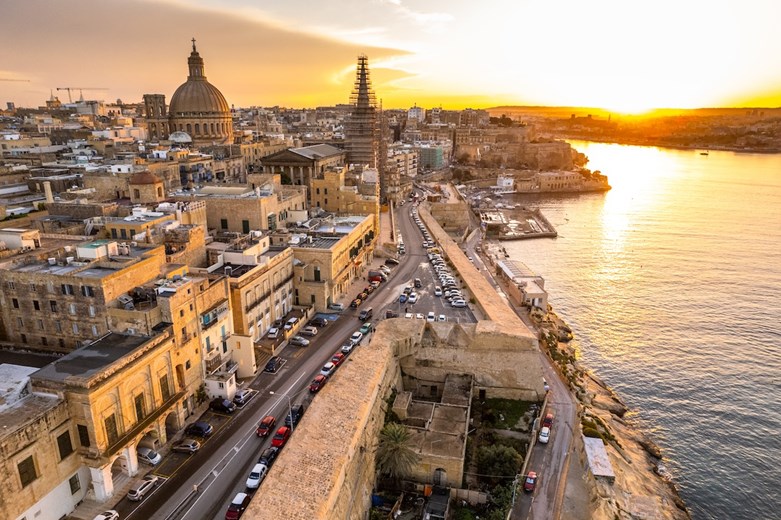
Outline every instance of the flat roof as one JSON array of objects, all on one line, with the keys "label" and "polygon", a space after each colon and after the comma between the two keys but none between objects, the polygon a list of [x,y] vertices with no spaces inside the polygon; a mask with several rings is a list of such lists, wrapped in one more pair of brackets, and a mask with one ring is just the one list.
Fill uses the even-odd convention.
[{"label": "flat roof", "polygon": [[73,377],[80,378],[89,378],[99,373],[117,361],[123,358],[148,341],[149,337],[111,333],[91,344],[78,349],[53,362],[34,373],[31,377],[35,379],[58,382],[65,382]]},{"label": "flat roof", "polygon": [[593,438],[583,436],[584,445],[588,461],[592,474],[596,477],[602,477],[615,478],[615,474],[609,459],[607,451],[601,438]]},{"label": "flat roof", "polygon": [[297,244],[291,244],[292,247],[308,248],[323,249],[330,249],[334,247],[343,237],[312,237],[312,242],[307,241]]}]

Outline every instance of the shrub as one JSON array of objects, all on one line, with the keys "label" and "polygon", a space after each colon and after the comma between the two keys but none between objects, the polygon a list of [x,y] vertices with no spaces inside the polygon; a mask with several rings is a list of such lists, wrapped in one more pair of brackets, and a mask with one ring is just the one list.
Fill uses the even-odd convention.
[{"label": "shrub", "polygon": [[588,427],[583,429],[583,434],[585,437],[594,438],[599,438],[603,440],[604,443],[604,440],[601,435],[596,429]]}]

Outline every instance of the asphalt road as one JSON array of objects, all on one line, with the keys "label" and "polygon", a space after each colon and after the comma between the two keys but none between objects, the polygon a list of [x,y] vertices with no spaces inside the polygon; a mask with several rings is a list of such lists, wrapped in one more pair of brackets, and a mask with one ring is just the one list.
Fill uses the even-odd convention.
[{"label": "asphalt road", "polygon": [[[415,304],[407,304],[409,312],[426,314],[430,311],[447,316],[447,320],[476,321],[470,309],[452,309],[442,298],[434,296],[434,279],[432,270],[422,246],[422,235],[410,216],[411,204],[398,208],[396,223],[406,246],[407,254],[400,257],[401,264],[394,269],[388,281],[380,286],[359,309],[347,309],[337,321],[320,330],[308,347],[287,346],[280,354],[286,363],[276,374],[260,373],[248,387],[256,392],[250,401],[231,416],[206,411],[200,418],[213,424],[216,432],[203,442],[200,451],[192,455],[169,453],[153,472],[161,478],[161,484],[141,502],[131,502],[124,498],[115,506],[124,520],[175,519],[199,520],[207,518],[222,519],[233,497],[239,492],[246,492],[245,481],[261,452],[270,445],[270,438],[262,439],[255,435],[256,426],[265,415],[274,415],[280,426],[290,404],[309,403],[314,397],[308,391],[309,382],[345,341],[362,324],[357,318],[359,311],[371,306],[374,310],[373,323],[384,317],[386,309],[403,310],[397,299],[405,286],[420,278],[424,286],[417,291],[421,299]],[[356,293],[365,283],[358,281],[353,284]],[[364,338],[363,343],[367,343],[371,338]],[[273,466],[268,475],[273,476]]]}]

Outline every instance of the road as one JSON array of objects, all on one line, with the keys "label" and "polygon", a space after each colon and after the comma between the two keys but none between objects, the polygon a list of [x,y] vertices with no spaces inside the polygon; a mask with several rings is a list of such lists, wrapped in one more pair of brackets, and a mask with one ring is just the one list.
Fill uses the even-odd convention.
[{"label": "road", "polygon": [[[406,305],[408,312],[425,314],[431,311],[446,315],[449,320],[476,321],[470,309],[452,309],[433,295],[434,281],[432,270],[422,246],[423,238],[411,217],[409,204],[396,209],[396,224],[406,246],[407,254],[400,257],[401,263],[392,271],[388,281],[380,286],[359,309],[347,309],[338,320],[321,329],[308,347],[287,346],[279,355],[285,360],[284,366],[275,374],[261,372],[248,387],[256,392],[248,403],[231,416],[206,411],[201,418],[215,425],[215,433],[202,443],[200,451],[193,455],[174,453],[167,455],[153,473],[161,477],[162,483],[140,503],[131,502],[123,497],[115,507],[123,519],[138,520],[155,519],[200,520],[206,518],[222,519],[229,504],[237,492],[246,492],[245,481],[261,452],[270,445],[270,438],[260,439],[255,434],[256,426],[265,415],[274,415],[280,424],[290,404],[307,403],[313,398],[308,391],[309,382],[345,341],[362,324],[357,318],[359,311],[371,306],[374,310],[373,323],[383,318],[386,310],[406,311],[397,299],[403,288],[417,278],[422,279],[423,287],[417,290],[420,296],[419,303]],[[350,296],[360,290],[367,282],[359,280],[352,284]],[[273,466],[268,475],[273,476]]]}]

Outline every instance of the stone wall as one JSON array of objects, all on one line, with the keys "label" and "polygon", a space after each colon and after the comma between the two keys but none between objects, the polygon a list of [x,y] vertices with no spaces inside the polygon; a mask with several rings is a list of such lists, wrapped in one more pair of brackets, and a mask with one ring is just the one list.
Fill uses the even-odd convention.
[{"label": "stone wall", "polygon": [[431,209],[431,213],[437,221],[442,223],[442,227],[447,231],[459,231],[468,227],[470,223],[469,215],[471,210],[467,203],[459,202],[454,203],[433,203],[430,205]]}]

